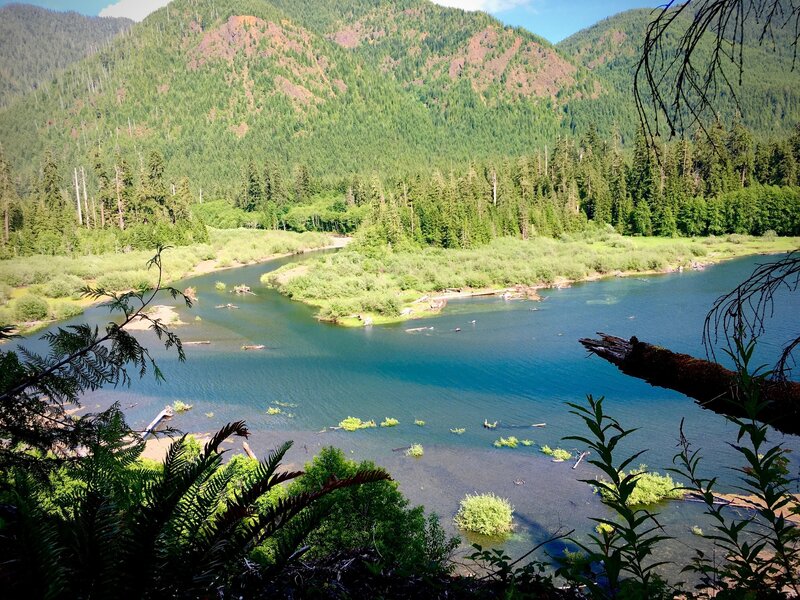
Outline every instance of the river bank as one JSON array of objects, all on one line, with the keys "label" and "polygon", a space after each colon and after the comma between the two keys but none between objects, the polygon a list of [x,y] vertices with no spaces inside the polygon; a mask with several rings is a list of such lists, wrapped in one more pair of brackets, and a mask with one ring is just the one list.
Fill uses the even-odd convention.
[{"label": "river bank", "polygon": [[[14,325],[23,333],[30,333],[57,321],[78,315],[99,301],[80,296],[82,286],[102,287],[113,293],[156,284],[156,269],[146,269],[147,261],[152,257],[153,251],[134,251],[126,253],[69,257],[63,256],[32,256],[0,261],[0,325]],[[163,285],[170,285],[185,278],[266,262],[310,251],[343,248],[351,239],[318,233],[299,234],[285,231],[263,231],[246,229],[228,230],[210,230],[210,243],[166,249],[163,254]],[[32,306],[29,310],[21,310],[20,303]]]},{"label": "river bank", "polygon": [[358,249],[308,261],[301,265],[290,265],[262,277],[262,283],[273,287],[286,296],[317,308],[317,319],[344,326],[357,327],[374,324],[387,324],[437,315],[453,299],[495,295],[509,299],[538,299],[538,290],[568,287],[577,283],[616,277],[645,276],[700,269],[725,260],[752,255],[786,253],[800,246],[798,238],[759,238],[734,235],[717,238],[679,239],[625,237],[607,232],[589,232],[570,237],[521,240],[508,238],[471,250],[446,250],[435,248],[366,254]]}]

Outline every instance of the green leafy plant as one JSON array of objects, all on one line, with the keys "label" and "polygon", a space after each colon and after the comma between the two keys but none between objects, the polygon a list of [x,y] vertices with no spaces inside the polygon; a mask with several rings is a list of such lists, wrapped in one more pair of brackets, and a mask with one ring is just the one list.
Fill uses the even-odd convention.
[{"label": "green leafy plant", "polygon": [[[627,500],[630,506],[650,505],[670,499],[680,499],[685,495],[685,491],[668,475],[661,475],[656,472],[647,471],[647,465],[641,465],[638,469],[631,470],[629,474],[637,476],[635,487]],[[599,488],[600,494],[607,499],[611,498],[610,493],[606,487]],[[622,471],[619,476],[624,479],[626,474]]]},{"label": "green leafy plant", "polygon": [[226,291],[227,287],[225,283],[221,281],[216,281],[218,282],[215,282],[214,286],[216,290],[222,292]]},{"label": "green leafy plant", "polygon": [[267,412],[268,415],[275,415],[282,414],[282,411],[283,412],[281,408],[269,406],[266,412]]},{"label": "green leafy plant", "polygon": [[381,428],[382,427],[394,427],[398,425],[399,425],[399,421],[395,418],[387,417],[385,420],[380,423]]},{"label": "green leafy plant", "polygon": [[558,571],[588,588],[594,596],[603,597],[631,594],[631,597],[661,598],[667,592],[656,571],[663,561],[652,560],[652,556],[658,544],[667,539],[655,515],[647,510],[633,508],[630,503],[638,479],[642,477],[642,473],[623,473],[626,468],[644,452],[638,452],[617,463],[614,458],[614,451],[621,442],[636,430],[623,428],[619,422],[603,411],[603,398],[596,399],[589,394],[586,406],[569,403],[570,413],[580,417],[591,436],[569,436],[564,439],[577,441],[591,449],[594,459],[588,460],[606,476],[607,480],[582,480],[587,484],[600,489],[602,502],[613,512],[616,518],[592,518],[600,526],[595,534],[591,534],[592,546],[573,540],[587,554],[589,559],[601,565],[605,582],[600,582],[592,571],[571,571],[566,566]]},{"label": "green leafy plant", "polygon": [[469,495],[461,500],[459,509],[454,519],[455,524],[461,529],[490,536],[498,536],[511,533],[513,525],[513,507],[509,501],[492,493]]},{"label": "green leafy plant", "polygon": [[179,400],[173,401],[172,407],[175,412],[178,413],[186,412],[192,409],[193,405],[184,402]]},{"label": "green leafy plant", "polygon": [[339,427],[345,430],[350,432],[355,431],[360,429],[373,428],[377,426],[374,420],[367,421],[363,421],[359,418],[349,416],[343,420],[339,423]]},{"label": "green leafy plant", "polygon": [[754,513],[739,519],[716,503],[715,489],[717,477],[705,478],[700,473],[701,451],[692,449],[681,424],[680,451],[674,458],[676,468],[672,470],[689,481],[685,489],[702,498],[708,515],[713,519],[713,531],[703,536],[713,541],[724,560],[697,550],[691,564],[685,568],[700,575],[703,585],[720,594],[743,594],[755,597],[775,597],[775,591],[785,589],[800,595],[800,533],[787,517],[792,514],[800,514],[800,504],[791,492],[793,481],[786,471],[787,449],[769,441],[769,428],[757,420],[765,405],[761,398],[762,385],[770,373],[762,368],[751,369],[750,365],[755,348],[754,339],[744,343],[739,333],[733,338],[734,348],[729,353],[736,366],[738,380],[734,392],[736,401],[743,409],[746,417],[725,416],[738,429],[736,443],[732,446],[744,460],[744,466],[736,468],[741,480],[740,490],[751,498]]},{"label": "green leafy plant", "polygon": [[405,452],[406,456],[414,457],[415,458],[421,458],[424,454],[424,449],[422,445],[418,444],[412,444]]},{"label": "green leafy plant", "polygon": [[416,419],[414,422],[414,424],[421,427],[426,425],[426,422],[423,420]]},{"label": "green leafy plant", "polygon": [[492,443],[497,448],[503,447],[514,448],[518,447],[519,441],[515,436],[511,436],[507,438],[502,437]]},{"label": "green leafy plant", "polygon": [[552,457],[555,462],[562,462],[571,458],[572,454],[568,451],[560,448],[551,449],[548,445],[541,446],[541,452],[547,455]]}]

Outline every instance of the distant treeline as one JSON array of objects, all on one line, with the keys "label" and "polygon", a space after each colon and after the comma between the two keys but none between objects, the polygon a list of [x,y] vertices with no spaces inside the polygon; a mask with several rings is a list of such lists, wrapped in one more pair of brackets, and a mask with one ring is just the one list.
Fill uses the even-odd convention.
[{"label": "distant treeline", "polygon": [[698,236],[734,233],[761,235],[771,230],[779,235],[800,235],[800,190],[797,186],[800,157],[800,125],[789,139],[755,144],[747,130],[737,123],[728,132],[719,124],[706,135],[697,135],[696,140],[667,143],[653,149],[640,133],[632,151],[626,154],[614,140],[602,140],[592,127],[581,139],[560,138],[553,148],[544,147],[529,156],[465,165],[446,172],[439,171],[391,180],[357,176],[326,186],[312,180],[303,166],[296,167],[290,177],[269,163],[261,171],[254,161],[247,167],[235,206],[220,204],[206,207],[206,218],[300,230],[319,230],[349,233],[365,223],[373,240],[395,243],[402,241],[453,248],[473,247],[503,236],[555,235],[584,228],[590,222],[610,225],[625,235]]},{"label": "distant treeline", "polygon": [[153,151],[136,175],[127,160],[119,155],[108,161],[96,154],[92,157],[93,167],[91,174],[83,168],[65,169],[57,164],[50,153],[45,154],[39,176],[22,195],[14,184],[8,161],[0,154],[0,204],[3,220],[0,257],[29,255],[94,254],[132,249],[152,249],[160,245],[182,245],[209,240],[205,227],[191,212],[192,198],[188,181],[184,178],[176,183],[168,183],[164,177],[164,161],[159,153]]},{"label": "distant treeline", "polygon": [[787,139],[755,144],[748,130],[736,123],[729,131],[719,124],[705,135],[652,147],[638,134],[632,151],[624,152],[615,139],[601,139],[593,128],[580,138],[559,138],[552,148],[545,146],[530,155],[463,165],[444,172],[440,170],[394,178],[354,176],[335,180],[314,178],[303,164],[289,167],[268,159],[250,161],[244,169],[236,197],[203,202],[185,177],[176,182],[166,181],[163,157],[155,151],[134,170],[124,157],[91,157],[93,169],[59,167],[48,153],[38,179],[18,196],[7,163],[0,158],[0,191],[4,216],[3,255],[94,253],[167,244],[186,244],[206,240],[205,225],[222,228],[244,227],[349,233],[359,230],[373,243],[403,243],[467,249],[500,237],[555,236],[585,228],[589,223],[606,224],[627,235],[686,236],[722,235],[726,233],[800,235],[800,189],[797,182],[800,157],[800,125]]}]

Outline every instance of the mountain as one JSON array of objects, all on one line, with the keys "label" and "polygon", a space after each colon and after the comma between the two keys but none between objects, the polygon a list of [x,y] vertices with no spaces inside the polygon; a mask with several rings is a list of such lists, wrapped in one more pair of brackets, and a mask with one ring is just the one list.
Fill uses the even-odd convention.
[{"label": "mountain", "polygon": [[29,5],[11,4],[0,8],[0,107],[6,105],[16,96],[36,88],[51,78],[53,74],[97,51],[111,39],[130,28],[133,22],[127,19],[89,17],[73,12],[58,12]]},{"label": "mountain", "polygon": [[[739,116],[744,125],[761,137],[786,134],[800,119],[800,69],[793,66],[793,50],[794,38],[790,28],[773,27],[774,40],[769,40],[760,45],[761,26],[751,19],[746,22],[743,58],[745,66],[741,87],[735,85],[738,103],[725,91],[716,98],[714,108],[722,120],[729,123]],[[644,33],[653,16],[651,9],[636,9],[615,15],[573,35],[558,44],[558,49],[603,82],[604,93],[597,103],[575,102],[570,105],[570,118],[576,129],[583,130],[591,122],[636,122],[638,118],[631,97],[634,73],[640,54]],[[709,58],[712,46],[711,38],[707,35],[697,47],[698,65]],[[674,31],[684,31],[694,14],[688,10],[674,22]],[[738,73],[728,67],[727,72],[732,82],[737,83]],[[674,32],[670,39],[675,40]]]},{"label": "mountain", "polygon": [[[488,14],[441,7],[425,0],[174,0],[101,50],[70,67],[34,93],[0,112],[0,140],[17,169],[31,174],[48,148],[68,167],[92,164],[91,153],[137,157],[140,169],[152,149],[165,155],[168,176],[186,175],[210,194],[233,195],[247,161],[273,162],[285,168],[303,164],[316,176],[345,177],[355,172],[385,175],[496,157],[515,156],[554,142],[558,134],[583,132],[591,122],[603,135],[617,129],[627,140],[635,129],[636,119],[629,90],[637,46],[648,11],[632,11],[607,20],[555,46],[523,29],[506,27]],[[761,108],[746,117],[762,135],[787,127],[800,117],[800,89],[794,76],[770,78],[747,83],[775,103],[777,122]],[[784,63],[765,56],[771,74]]]}]

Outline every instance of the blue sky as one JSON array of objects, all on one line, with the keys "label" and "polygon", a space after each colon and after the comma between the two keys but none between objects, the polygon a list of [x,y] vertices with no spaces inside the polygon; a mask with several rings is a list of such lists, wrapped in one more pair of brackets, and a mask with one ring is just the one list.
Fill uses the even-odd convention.
[{"label": "blue sky", "polygon": [[[557,42],[573,33],[591,25],[608,16],[633,8],[647,7],[654,8],[666,0],[433,0],[440,4],[467,9],[479,9],[493,14],[506,24],[524,27],[553,42]],[[73,10],[89,15],[126,16],[140,21],[148,12],[166,4],[167,0],[65,0],[28,0],[32,3],[56,10]],[[0,5],[9,4],[11,0],[0,0]]]}]

